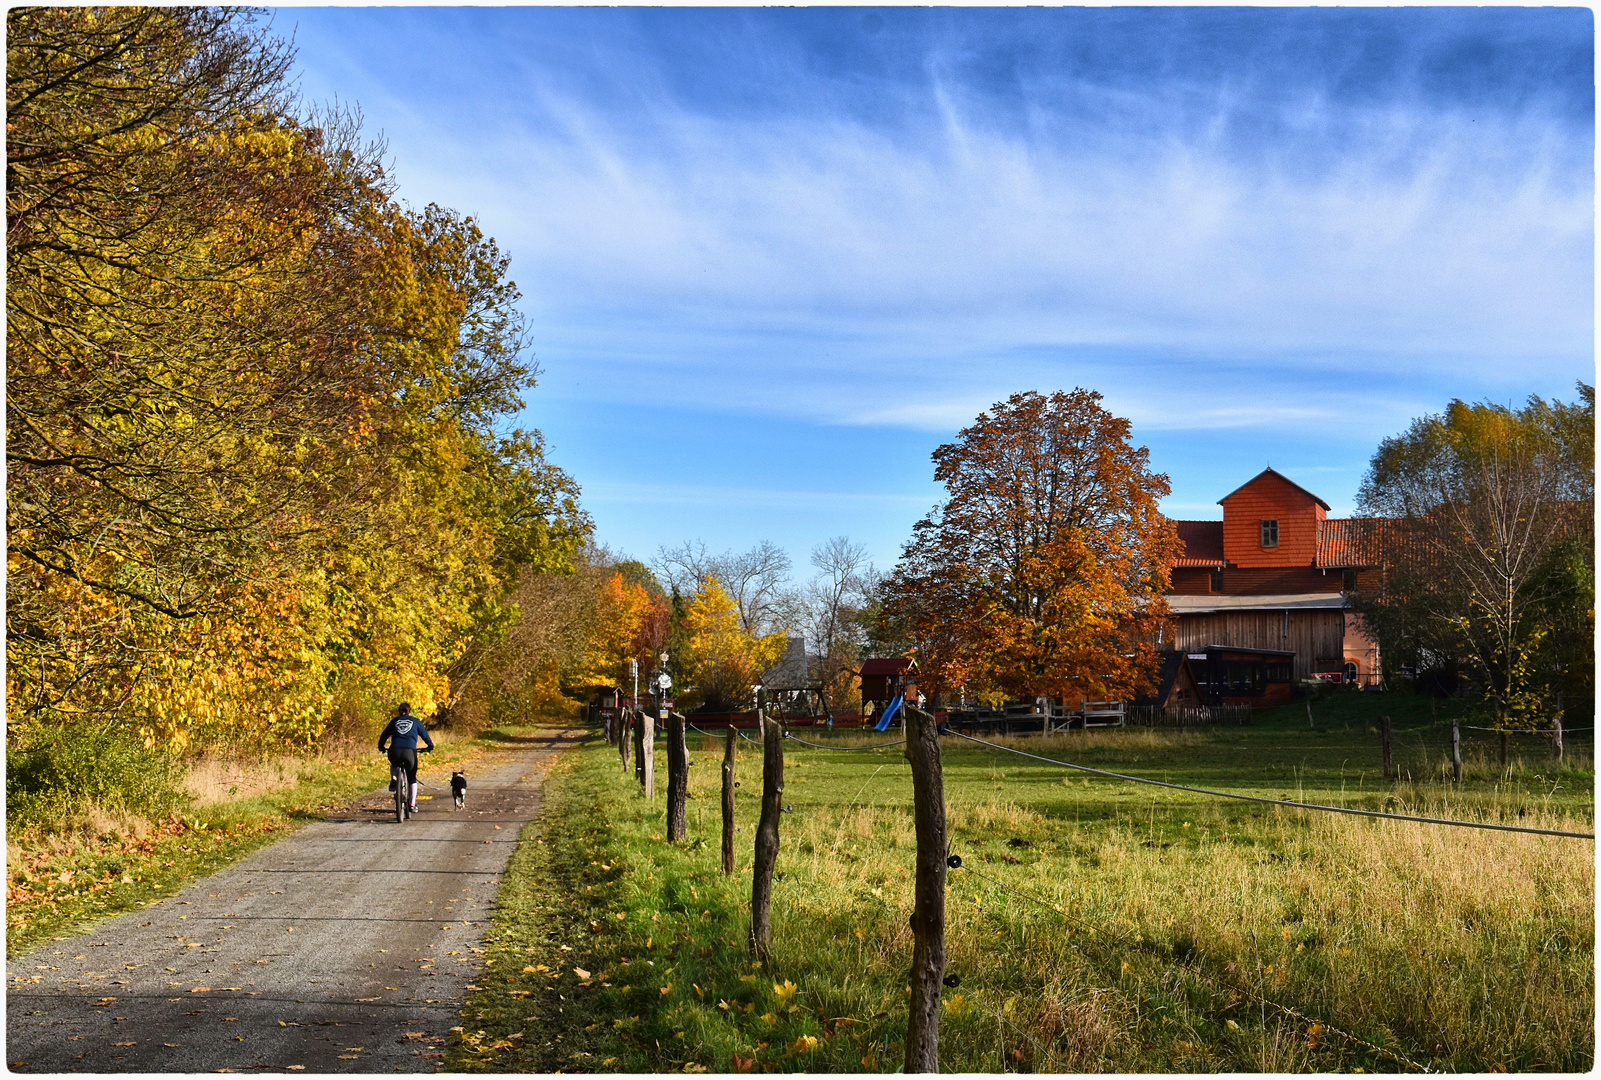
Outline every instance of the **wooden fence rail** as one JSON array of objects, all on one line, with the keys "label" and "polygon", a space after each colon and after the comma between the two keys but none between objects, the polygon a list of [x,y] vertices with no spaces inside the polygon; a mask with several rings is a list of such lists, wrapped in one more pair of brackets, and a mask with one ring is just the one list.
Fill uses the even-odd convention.
[{"label": "wooden fence rail", "polygon": [[1128,706],[1126,723],[1134,725],[1157,726],[1242,725],[1252,722],[1252,709],[1250,705],[1176,707],[1142,706]]}]

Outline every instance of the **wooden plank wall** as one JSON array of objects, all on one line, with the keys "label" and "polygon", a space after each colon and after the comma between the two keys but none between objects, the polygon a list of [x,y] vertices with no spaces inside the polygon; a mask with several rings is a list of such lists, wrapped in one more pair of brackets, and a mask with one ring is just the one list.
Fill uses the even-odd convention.
[{"label": "wooden plank wall", "polygon": [[1221,612],[1180,616],[1176,644],[1184,652],[1200,652],[1208,645],[1294,651],[1294,677],[1298,680],[1310,677],[1318,661],[1344,657],[1345,613],[1339,609],[1291,610],[1287,637],[1283,611]]}]

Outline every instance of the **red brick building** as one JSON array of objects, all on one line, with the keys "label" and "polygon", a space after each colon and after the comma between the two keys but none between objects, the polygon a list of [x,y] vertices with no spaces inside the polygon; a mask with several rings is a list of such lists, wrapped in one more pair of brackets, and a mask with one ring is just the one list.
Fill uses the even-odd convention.
[{"label": "red brick building", "polygon": [[1328,503],[1270,468],[1221,499],[1222,521],[1175,521],[1184,550],[1173,571],[1168,602],[1178,620],[1177,649],[1200,659],[1210,647],[1293,653],[1293,677],[1298,680],[1323,672],[1344,672],[1369,685],[1379,678],[1378,644],[1366,634],[1359,617],[1346,610],[1346,595],[1378,568],[1376,560],[1364,551],[1372,519],[1330,519]]}]

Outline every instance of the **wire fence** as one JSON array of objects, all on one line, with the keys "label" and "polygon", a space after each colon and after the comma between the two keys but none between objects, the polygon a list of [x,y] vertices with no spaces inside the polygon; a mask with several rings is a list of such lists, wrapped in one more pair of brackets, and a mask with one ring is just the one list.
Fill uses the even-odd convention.
[{"label": "wire fence", "polygon": [[[1404,1069],[1427,1073],[1437,1071],[1392,1047],[1377,1043],[1282,1002],[1167,950],[1141,936],[1131,936],[1071,912],[1066,903],[1051,900],[952,858],[951,868],[987,882],[999,895],[1049,911],[1055,916],[1086,931],[1094,940],[1154,956],[1162,964],[1181,971],[1235,1000],[1247,1000],[1303,1026],[1311,1047],[1325,1034],[1392,1061]],[[946,728],[941,732],[1001,752],[1052,766],[1126,782],[1215,797],[1297,809],[1454,827],[1594,840],[1594,833],[1389,812],[1257,796],[1120,773],[1035,754]],[[1040,1063],[1060,1072],[1069,1068],[1047,1043],[983,999],[970,987],[964,996],[970,1003],[995,1020],[999,1030],[1009,1029],[1035,1049]],[[827,750],[875,750],[906,744],[906,738],[852,747],[807,740],[786,731],[783,739],[808,747]],[[847,819],[861,796],[887,766],[885,762],[868,777],[846,808]],[[1551,731],[1529,731],[1461,725],[1464,729],[1502,734],[1555,734]],[[726,737],[725,733],[708,731],[686,721],[686,727],[708,738]],[[762,742],[733,727],[739,738],[759,747]],[[837,849],[844,830],[839,831],[830,855]],[[1563,728],[1563,733],[1593,730],[1588,728]]]},{"label": "wire fence", "polygon": [[1217,797],[1299,809],[1457,827],[1594,840],[1596,834],[1582,832],[1421,816],[1270,798],[1204,788],[1118,773],[1033,754],[953,731],[957,737],[1001,751],[1055,766],[1134,783]]},{"label": "wire fence", "polygon": [[[1399,1051],[1379,1045],[1294,1008],[1275,1001],[1229,980],[1224,979],[1178,957],[1162,956],[1161,961],[1181,968],[1217,989],[1238,994],[1266,1007],[1307,1025],[1309,1031],[1318,1030],[1338,1036],[1398,1063],[1425,1073],[1436,1072]],[[1103,938],[1109,939],[1129,949],[1149,952],[1143,942],[1090,922],[1067,911],[1064,906],[1043,899],[1026,890],[1012,886],[961,862],[957,869],[986,881],[1007,895],[1024,899]]]}]

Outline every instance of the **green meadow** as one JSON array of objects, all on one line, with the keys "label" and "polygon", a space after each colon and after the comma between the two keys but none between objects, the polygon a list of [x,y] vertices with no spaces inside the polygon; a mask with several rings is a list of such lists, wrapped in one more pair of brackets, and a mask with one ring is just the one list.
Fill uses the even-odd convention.
[{"label": "green meadow", "polygon": [[[1268,806],[1084,775],[950,737],[942,740],[951,848],[964,862],[948,876],[947,970],[960,984],[945,991],[940,1054],[944,1071],[1578,1071],[1592,1067],[1594,1045],[1594,841],[1361,818]],[[658,755],[659,791],[651,804],[600,738],[570,754],[547,782],[544,814],[530,826],[503,889],[485,974],[467,1004],[447,1066],[466,1070],[723,1071],[895,1071],[902,1063],[914,847],[909,770],[899,748],[847,749],[891,736],[794,732],[830,749],[788,743],[772,961],[757,968],[746,946],[752,846],[761,783],[759,747],[739,739],[738,871],[720,873],[719,742],[693,735],[688,843],[664,842],[665,759]],[[1464,784],[1450,783],[1449,710],[1463,707],[1397,695],[1349,693],[1282,709],[1242,727],[1110,730],[996,742],[1102,769],[1256,795],[1542,828],[1593,832],[1593,764],[1587,732],[1558,763],[1542,737],[1514,737],[1503,767],[1497,736],[1464,731]],[[1398,779],[1383,779],[1377,718],[1391,714]]]}]

